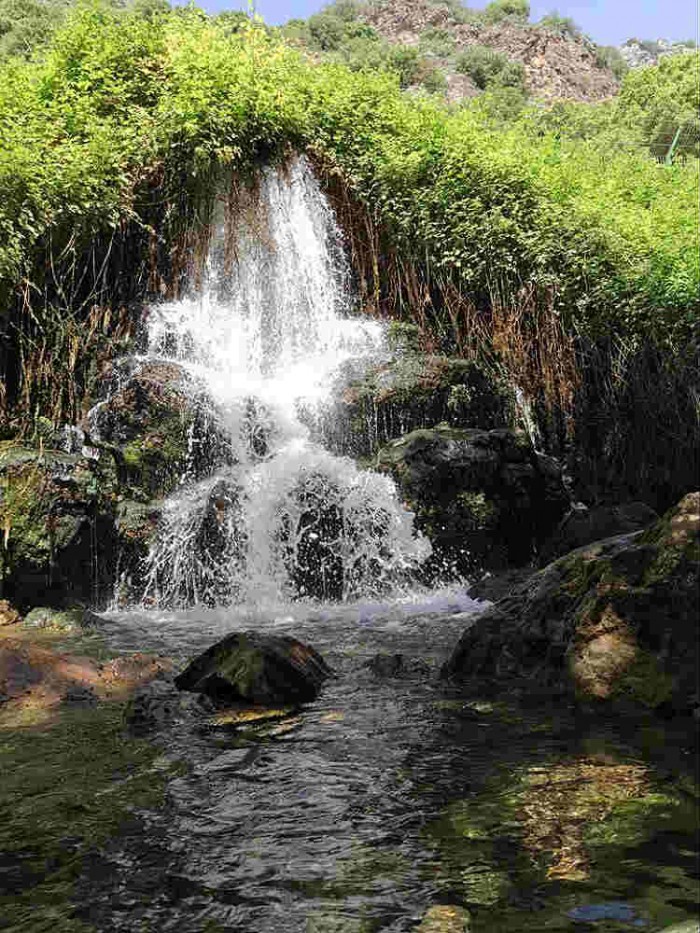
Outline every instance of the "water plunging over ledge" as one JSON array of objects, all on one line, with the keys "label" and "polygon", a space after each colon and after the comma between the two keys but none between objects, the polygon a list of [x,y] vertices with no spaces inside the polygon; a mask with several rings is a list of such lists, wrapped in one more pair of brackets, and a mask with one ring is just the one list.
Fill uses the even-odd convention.
[{"label": "water plunging over ledge", "polygon": [[148,314],[146,361],[177,363],[214,406],[228,449],[226,462],[214,462],[209,477],[196,483],[187,480],[167,502],[158,535],[146,567],[145,601],[159,606],[276,602],[310,596],[336,600],[381,595],[400,585],[430,552],[429,542],[414,533],[411,514],[401,504],[393,481],[328,452],[310,437],[314,413],[329,398],[332,382],[342,365],[351,360],[375,361],[387,353],[381,323],[352,315],[349,275],[340,234],[332,213],[306,161],[300,158],[285,171],[265,170],[245,209],[216,224],[202,285],[182,301],[156,306]]}]

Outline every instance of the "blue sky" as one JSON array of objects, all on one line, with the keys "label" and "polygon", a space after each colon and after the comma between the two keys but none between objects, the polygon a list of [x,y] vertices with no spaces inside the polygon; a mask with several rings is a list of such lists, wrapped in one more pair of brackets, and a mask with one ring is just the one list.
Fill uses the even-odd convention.
[{"label": "blue sky", "polygon": [[[532,12],[534,21],[556,8],[560,14],[572,17],[598,44],[618,44],[630,37],[682,39],[698,38],[698,0],[531,0]],[[325,0],[257,0],[258,12],[271,24],[280,23],[294,17],[307,17],[325,5]],[[247,9],[247,0],[197,0],[197,4],[209,12],[217,12],[229,9]],[[488,0],[469,0],[467,5],[476,8],[484,7]]]}]

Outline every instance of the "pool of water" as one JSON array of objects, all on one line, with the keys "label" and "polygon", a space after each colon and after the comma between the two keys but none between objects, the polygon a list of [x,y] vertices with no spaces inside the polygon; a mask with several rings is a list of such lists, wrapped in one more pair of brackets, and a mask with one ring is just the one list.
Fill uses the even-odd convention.
[{"label": "pool of water", "polygon": [[659,930],[698,915],[697,795],[687,738],[658,723],[587,716],[563,703],[529,706],[511,696],[489,697],[458,691],[438,680],[439,668],[479,606],[455,591],[421,603],[251,611],[134,612],[109,615],[102,621],[105,638],[119,650],[156,650],[184,660],[229,632],[253,627],[290,634],[317,647],[336,672],[316,702],[267,722],[226,727],[193,716],[162,735],[164,754],[183,762],[182,774],[169,783],[166,806],[159,812],[136,813],[121,835],[91,859],[78,888],[81,915],[102,931],[353,933],[463,930],[469,915],[471,931]]}]

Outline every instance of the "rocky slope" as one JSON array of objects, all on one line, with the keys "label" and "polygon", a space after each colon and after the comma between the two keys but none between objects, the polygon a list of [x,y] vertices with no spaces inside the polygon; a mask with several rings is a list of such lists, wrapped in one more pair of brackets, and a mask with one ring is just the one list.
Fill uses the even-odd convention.
[{"label": "rocky slope", "polygon": [[[602,100],[615,95],[619,84],[612,72],[598,64],[595,46],[588,39],[561,35],[544,27],[507,20],[492,24],[476,22],[460,23],[455,21],[453,5],[439,0],[392,0],[380,5],[372,6],[362,14],[364,20],[388,41],[416,47],[429,30],[445,30],[453,41],[456,54],[473,45],[487,46],[522,64],[525,70],[527,90],[534,96],[549,99],[567,99],[583,101]],[[464,75],[457,73],[452,64],[445,59],[439,62],[447,70],[448,94],[453,98],[476,93],[476,88]]]},{"label": "rocky slope", "polygon": [[659,60],[666,56],[686,53],[694,50],[695,46],[688,42],[672,42],[666,39],[648,40],[640,40],[633,37],[623,44],[619,50],[629,68],[647,67],[658,64]]}]

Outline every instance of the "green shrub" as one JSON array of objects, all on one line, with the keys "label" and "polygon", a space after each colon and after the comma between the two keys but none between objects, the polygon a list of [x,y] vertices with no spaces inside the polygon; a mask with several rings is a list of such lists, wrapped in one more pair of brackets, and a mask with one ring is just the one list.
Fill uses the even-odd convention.
[{"label": "green shrub", "polygon": [[618,80],[621,80],[629,70],[628,64],[618,48],[613,46],[596,46],[596,62],[599,68],[610,70]]},{"label": "green shrub", "polygon": [[490,24],[501,22],[505,20],[510,20],[524,23],[528,21],[530,14],[530,5],[529,0],[493,0],[486,7],[483,13],[484,21]]},{"label": "green shrub", "polygon": [[582,32],[573,19],[569,17],[561,16],[557,11],[553,11],[546,15],[539,21],[538,26],[563,37],[567,37],[577,39],[582,37]]},{"label": "green shrub", "polygon": [[636,128],[642,140],[657,158],[664,158],[669,151],[677,132],[680,131],[681,144],[679,154],[700,155],[700,119],[698,113],[700,102],[700,54],[692,52],[669,56],[663,56],[655,66],[630,70],[624,79],[616,104],[616,118],[621,124]]},{"label": "green shrub", "polygon": [[469,75],[478,88],[483,89],[493,86],[523,88],[525,77],[524,68],[521,63],[510,60],[505,55],[485,46],[473,45],[464,50],[456,59],[456,67],[459,72]]},{"label": "green shrub", "polygon": [[425,67],[424,62],[417,49],[409,46],[392,46],[389,55],[389,63],[391,68],[398,74],[400,86],[404,88],[408,87],[416,83],[420,80],[421,73]]},{"label": "green shrub", "polygon": [[[249,17],[246,13],[239,11],[225,11],[220,13],[214,18],[214,22],[227,33],[230,34],[246,29],[249,22]],[[292,27],[292,22],[301,22],[305,28],[305,21],[291,21],[287,25]]]},{"label": "green shrub", "polygon": [[428,67],[424,69],[420,79],[421,86],[427,91],[432,94],[444,94],[447,89],[447,79],[445,74],[439,67]]},{"label": "green shrub", "polygon": [[527,105],[528,98],[524,88],[507,86],[491,85],[478,99],[472,106],[477,106],[490,124],[494,125],[498,128],[502,128],[518,119]]},{"label": "green shrub", "polygon": [[447,30],[439,28],[432,27],[423,31],[420,36],[419,43],[419,47],[422,52],[430,53],[440,57],[448,57],[454,52],[455,46],[455,40]]},{"label": "green shrub", "polygon": [[[525,287],[545,290],[565,325],[578,332],[644,334],[672,342],[684,338],[698,311],[697,162],[661,166],[638,149],[628,154],[599,146],[597,139],[573,139],[542,125],[535,132],[525,131],[525,119],[497,129],[483,105],[452,111],[437,100],[403,96],[395,73],[351,70],[337,63],[315,65],[263,29],[249,24],[230,35],[196,10],[180,9],[149,22],[135,15],[80,8],[57,35],[44,61],[12,61],[0,67],[0,314],[6,314],[18,282],[27,278],[37,321],[43,313],[42,277],[51,266],[47,257],[67,251],[77,262],[98,236],[108,238],[126,224],[150,223],[142,206],[162,197],[157,179],[175,179],[178,185],[210,184],[213,163],[242,168],[290,149],[308,147],[338,175],[387,233],[401,261],[427,267],[432,282],[448,284],[481,308],[495,290],[515,296]],[[648,75],[626,77],[620,105],[605,105],[608,121],[652,108]],[[685,83],[688,55],[662,60],[652,84]],[[444,85],[444,75],[438,72],[428,80]]]},{"label": "green shrub", "polygon": [[27,56],[47,42],[65,15],[69,0],[53,0],[47,3],[40,0],[0,0],[0,59],[14,55]]}]

